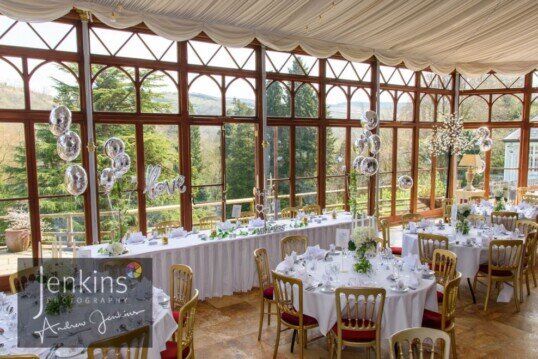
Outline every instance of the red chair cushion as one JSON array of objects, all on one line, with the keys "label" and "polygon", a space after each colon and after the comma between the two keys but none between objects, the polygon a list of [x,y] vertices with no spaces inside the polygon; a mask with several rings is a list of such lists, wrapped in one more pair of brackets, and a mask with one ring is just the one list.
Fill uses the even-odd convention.
[{"label": "red chair cushion", "polygon": [[[172,311],[172,315],[176,323],[179,323],[180,312],[178,311]],[[183,324],[185,324],[187,318],[186,316],[183,320]]]},{"label": "red chair cushion", "polygon": [[264,298],[272,300],[274,299],[273,295],[274,291],[273,287],[267,287],[267,288],[263,290],[263,294]]},{"label": "red chair cushion", "polygon": [[[166,349],[160,353],[161,355],[161,359],[177,359],[177,343],[172,341],[167,341],[166,344]],[[189,355],[190,351],[190,347],[187,347],[183,349],[181,358],[185,358]]]},{"label": "red chair cushion", "polygon": [[[432,311],[425,309],[423,314],[422,325],[424,327],[426,327],[434,329],[441,329],[442,318],[442,314],[437,312]],[[445,326],[448,326],[452,323],[449,321],[445,323]]]},{"label": "red chair cushion", "polygon": [[402,255],[402,247],[391,247],[391,250],[394,255]]},{"label": "red chair cushion", "polygon": [[[293,325],[298,326],[299,324],[299,317],[297,316],[292,315],[288,313],[282,313],[281,316],[282,320]],[[316,319],[310,316],[303,314],[303,325],[306,326],[314,325],[318,325],[318,323]]]},{"label": "red chair cushion", "polygon": [[[495,276],[512,276],[512,272],[510,271],[496,270],[492,270],[492,275]],[[487,264],[483,264],[479,266],[479,270],[480,272],[489,273],[489,265]]]},{"label": "red chair cushion", "polygon": [[[342,330],[342,339],[346,341],[363,342],[367,342],[376,340],[376,331],[374,330],[361,331],[347,330]],[[332,331],[337,335],[338,331],[338,322],[332,327]],[[360,325],[371,325],[373,324],[369,321],[364,322],[366,323],[362,323],[362,319]],[[349,325],[349,320],[345,319],[343,324]],[[354,324],[354,318],[351,323]]]},{"label": "red chair cushion", "polygon": [[437,299],[438,303],[442,302],[444,297],[444,296],[443,292],[437,291]]}]

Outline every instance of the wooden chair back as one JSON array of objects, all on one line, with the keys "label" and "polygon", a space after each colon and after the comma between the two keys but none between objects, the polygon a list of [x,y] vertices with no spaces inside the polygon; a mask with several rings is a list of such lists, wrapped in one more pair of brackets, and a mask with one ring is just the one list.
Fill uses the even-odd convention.
[{"label": "wooden chair back", "polygon": [[[421,359],[428,358],[432,359],[437,358],[446,359],[450,359],[451,339],[449,334],[441,330],[422,327],[416,327],[403,330],[396,333],[389,337],[390,359]],[[428,352],[431,355],[427,356]]]},{"label": "wooden chair back", "polygon": [[216,224],[222,219],[218,216],[214,215],[215,216],[210,216],[204,217],[200,219],[200,229],[205,230],[209,229],[210,230],[215,230],[216,228]]},{"label": "wooden chair back", "polygon": [[294,251],[299,255],[305,253],[307,248],[308,240],[306,236],[300,235],[294,235],[290,236],[287,236],[281,239],[280,245],[281,249],[281,259],[284,260],[286,256],[290,255]]},{"label": "wooden chair back", "polygon": [[122,334],[90,343],[88,347],[88,359],[101,358],[107,358],[111,356],[116,358],[135,359],[148,359],[148,350],[150,330],[149,325],[144,326]]},{"label": "wooden chair back", "polygon": [[487,200],[487,198],[483,196],[470,196],[468,199],[468,203],[471,204],[480,204],[482,200]]},{"label": "wooden chair back", "polygon": [[411,222],[417,222],[421,221],[424,217],[420,214],[416,213],[409,213],[401,216],[401,219],[403,228],[406,228],[410,221]]},{"label": "wooden chair back", "polygon": [[[272,271],[272,275],[274,288],[274,293],[279,316],[285,313],[298,318],[299,327],[303,327],[303,282],[299,279],[285,276],[275,271]],[[294,301],[297,294],[298,300]]]},{"label": "wooden chair back", "polygon": [[448,250],[448,237],[441,235],[432,234],[428,233],[419,233],[418,237],[419,257],[422,264],[427,264],[432,265],[434,251],[437,249],[443,249]]},{"label": "wooden chair back", "polygon": [[380,219],[382,220],[379,220],[379,227],[384,241],[384,245],[383,248],[389,248],[391,247],[390,236],[390,228],[388,220],[384,219]]},{"label": "wooden chair back", "polygon": [[516,228],[518,228],[520,232],[526,236],[529,232],[536,231],[538,231],[538,224],[536,221],[525,219],[520,219],[522,220],[517,220],[516,224]]},{"label": "wooden chair back", "polygon": [[441,310],[442,317],[441,324],[441,330],[445,330],[449,326],[453,326],[455,321],[459,287],[461,280],[462,275],[461,272],[456,272],[456,277],[448,282],[444,289],[443,296],[443,300]]},{"label": "wooden chair back", "polygon": [[485,217],[481,214],[472,214],[467,217],[467,218],[471,225],[476,226],[478,223],[479,222],[485,223]]},{"label": "wooden chair back", "polygon": [[306,205],[302,207],[303,212],[306,214],[314,213],[317,215],[321,215],[322,213],[321,208],[322,207],[317,204],[309,204],[311,205]]},{"label": "wooden chair back", "polygon": [[293,207],[286,207],[282,209],[281,210],[280,217],[283,218],[290,218],[288,219],[294,218],[296,217],[298,212],[297,208]]},{"label": "wooden chair back", "polygon": [[516,212],[498,211],[500,212],[492,212],[491,217],[491,223],[494,224],[499,224],[497,225],[503,224],[506,230],[510,231],[514,231],[516,227],[516,223],[518,219],[518,213]]},{"label": "wooden chair back", "polygon": [[172,311],[179,311],[192,297],[193,273],[192,269],[188,265],[180,264],[173,264],[169,270],[169,284],[171,307]]},{"label": "wooden chair back", "polygon": [[436,280],[439,285],[445,286],[450,280],[454,279],[456,275],[457,261],[457,255],[453,252],[449,250],[445,249],[435,249],[433,253],[432,269],[435,271]]},{"label": "wooden chair back", "polygon": [[[197,308],[199,293],[199,291],[195,288],[193,296],[186,304],[182,306],[179,312],[178,328],[176,332],[176,338],[178,358],[187,359],[194,359],[194,348],[193,344],[194,338],[194,327]],[[185,348],[189,348],[188,352]],[[182,354],[185,350],[186,354]]]},{"label": "wooden chair back", "polygon": [[449,222],[450,221],[451,213],[451,209],[453,204],[454,206],[454,199],[450,198],[444,198],[442,203],[443,213],[443,219],[445,222]]},{"label": "wooden chair back", "polygon": [[538,233],[535,229],[535,231],[530,232],[526,235],[526,239],[524,243],[524,245],[522,257],[522,268],[526,268],[530,265],[529,264],[533,265],[533,259],[535,255],[536,251],[537,243],[537,233]]},{"label": "wooden chair back", "polygon": [[271,277],[270,267],[267,252],[265,248],[259,248],[254,251],[254,256],[258,277],[260,289],[263,297],[263,291],[267,288],[272,286]]},{"label": "wooden chair back", "polygon": [[167,229],[171,229],[181,227],[181,222],[179,221],[162,221],[164,222],[160,222],[155,225],[155,230],[156,230],[158,234],[165,234]]},{"label": "wooden chair back", "polygon": [[13,295],[14,294],[24,291],[24,290],[28,284],[37,280],[39,273],[39,266],[34,267],[30,267],[17,272],[10,275],[9,278],[10,289]]},{"label": "wooden chair back", "polygon": [[523,247],[523,240],[492,240],[489,245],[488,258],[488,275],[492,275],[493,271],[511,271],[514,277],[516,276],[521,262]]},{"label": "wooden chair back", "polygon": [[359,337],[361,332],[376,331],[376,340],[380,340],[380,331],[386,293],[385,288],[363,288],[341,287],[336,289],[335,295],[336,299],[337,327],[337,337],[339,342],[345,343],[342,339],[342,331],[356,332]]}]

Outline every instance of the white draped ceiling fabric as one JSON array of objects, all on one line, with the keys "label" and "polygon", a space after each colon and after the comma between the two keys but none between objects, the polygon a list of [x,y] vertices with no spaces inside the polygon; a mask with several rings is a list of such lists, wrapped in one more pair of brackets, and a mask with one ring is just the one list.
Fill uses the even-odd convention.
[{"label": "white draped ceiling fabric", "polygon": [[491,70],[504,74],[525,74],[538,67],[538,0],[342,0],[338,1],[320,0],[137,0],[97,0],[89,1],[67,0],[1,0],[0,13],[24,21],[49,21],[59,18],[75,8],[89,11],[105,24],[115,28],[126,28],[143,22],[158,35],[181,42],[195,37],[202,31],[219,44],[238,47],[245,46],[255,39],[275,50],[289,51],[299,46],[313,56],[325,58],[338,52],[348,60],[363,61],[374,56],[387,65],[405,64],[409,69],[420,70],[429,67],[434,73],[447,74],[455,70],[465,75],[483,74]]}]

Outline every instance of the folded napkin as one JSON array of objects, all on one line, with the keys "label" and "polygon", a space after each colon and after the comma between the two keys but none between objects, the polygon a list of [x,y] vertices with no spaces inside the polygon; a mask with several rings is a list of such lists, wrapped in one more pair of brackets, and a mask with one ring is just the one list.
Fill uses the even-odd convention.
[{"label": "folded napkin", "polygon": [[417,254],[409,254],[403,258],[404,263],[407,268],[412,269],[416,268],[416,267],[420,266],[420,261]]},{"label": "folded napkin", "polygon": [[311,246],[307,247],[307,249],[305,253],[305,256],[311,256],[314,258],[318,259],[322,259],[324,258],[327,251],[320,248],[319,245],[315,245],[317,246]]},{"label": "folded napkin", "polygon": [[85,247],[81,247],[77,249],[76,254],[77,258],[88,258],[92,257],[92,253],[90,248]]},{"label": "folded napkin", "polygon": [[404,280],[406,286],[416,289],[420,284],[420,279],[415,273],[411,273],[411,275],[407,278]]},{"label": "folded napkin", "polygon": [[126,241],[127,244],[139,244],[144,242],[145,240],[145,236],[141,233],[143,232],[134,232],[130,234]]},{"label": "folded napkin", "polygon": [[417,233],[417,223],[412,221],[408,223],[409,232],[412,233]]},{"label": "folded napkin", "polygon": [[171,230],[169,237],[172,238],[177,238],[186,236],[187,233],[189,233],[182,228],[184,227],[179,227]]},{"label": "folded napkin", "polygon": [[264,226],[264,222],[263,220],[259,218],[256,218],[249,221],[249,226],[257,228],[262,227]]},{"label": "folded napkin", "polygon": [[292,254],[288,256],[285,257],[283,264],[283,268],[286,270],[288,270],[292,268],[294,264],[296,256],[297,256],[295,252],[292,252]]},{"label": "folded napkin", "polygon": [[229,231],[235,228],[234,224],[229,221],[224,221],[226,222],[221,222],[217,223],[217,228],[223,231]]}]

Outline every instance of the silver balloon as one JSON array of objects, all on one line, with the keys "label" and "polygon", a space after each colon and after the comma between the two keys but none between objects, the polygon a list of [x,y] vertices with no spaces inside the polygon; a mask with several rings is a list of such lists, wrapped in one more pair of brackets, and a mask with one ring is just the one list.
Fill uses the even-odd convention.
[{"label": "silver balloon", "polygon": [[486,168],[486,162],[483,160],[481,160],[481,163],[480,167],[478,167],[475,171],[476,174],[481,174],[485,172]]},{"label": "silver balloon", "polygon": [[481,151],[486,152],[491,150],[493,145],[493,142],[491,138],[486,138],[482,140],[481,141],[479,145]]},{"label": "silver balloon", "polygon": [[112,159],[113,159],[117,156],[122,153],[124,153],[125,147],[125,146],[124,142],[120,139],[115,137],[110,137],[106,142],[104,146],[105,152],[108,157]]},{"label": "silver balloon", "polygon": [[64,178],[64,183],[68,192],[72,195],[77,196],[85,192],[88,184],[88,180],[86,171],[82,166],[73,164],[68,166],[65,173]]},{"label": "silver balloon", "polygon": [[108,192],[111,190],[115,182],[115,174],[113,169],[111,168],[106,168],[101,172],[100,179],[100,185],[105,188],[105,191]]},{"label": "silver balloon", "polygon": [[362,161],[365,157],[361,155],[358,155],[353,161],[353,168],[356,170],[360,170]]},{"label": "silver balloon", "polygon": [[368,130],[363,130],[363,131],[360,136],[360,139],[364,140],[366,143],[368,139],[372,136],[372,132]]},{"label": "silver balloon", "polygon": [[381,148],[381,139],[379,135],[374,135],[376,134],[372,135],[368,138],[368,146],[371,153],[375,155],[375,154],[379,153],[379,152]]},{"label": "silver balloon", "polygon": [[355,153],[360,155],[364,150],[366,142],[364,139],[360,138],[361,139],[356,139],[354,142],[354,149]]},{"label": "silver balloon", "polygon": [[362,116],[361,120],[363,127],[367,129],[367,130],[371,130],[375,129],[378,125],[379,124],[379,120],[376,112],[374,111],[369,110],[365,112],[364,112]]},{"label": "silver balloon", "polygon": [[408,175],[403,175],[399,177],[397,182],[400,189],[406,191],[411,189],[414,183],[412,177]]},{"label": "silver balloon", "polygon": [[49,128],[52,134],[57,137],[63,134],[69,130],[72,121],[71,112],[66,106],[60,106],[53,108],[50,114],[49,119]]},{"label": "silver balloon", "polygon": [[68,131],[58,137],[57,142],[57,152],[60,158],[68,162],[72,161],[78,157],[80,153],[81,149],[81,140],[77,133],[70,131]]},{"label": "silver balloon", "polygon": [[121,153],[114,158],[113,161],[112,167],[115,173],[115,175],[116,179],[117,179],[121,178],[124,174],[128,172],[131,166],[131,160],[128,154],[125,153]]},{"label": "silver balloon", "polygon": [[486,127],[481,127],[475,130],[475,136],[480,139],[484,139],[489,137],[490,135],[490,130]]},{"label": "silver balloon", "polygon": [[371,176],[377,173],[378,169],[378,160],[372,157],[367,157],[362,160],[360,168],[362,173],[367,176]]}]

